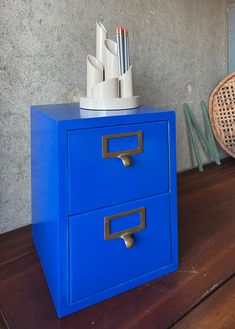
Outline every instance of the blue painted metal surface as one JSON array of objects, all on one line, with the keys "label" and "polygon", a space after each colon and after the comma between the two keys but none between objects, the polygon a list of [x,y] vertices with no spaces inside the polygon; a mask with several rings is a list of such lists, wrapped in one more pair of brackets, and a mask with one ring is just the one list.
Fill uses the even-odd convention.
[{"label": "blue painted metal surface", "polygon": [[[165,110],[143,107],[134,110],[105,112],[80,110],[78,104],[63,105],[33,106],[31,112],[32,198],[32,223],[33,237],[56,309],[59,317],[69,314],[175,270],[178,265],[177,222],[175,113],[171,110]],[[121,238],[110,240],[104,240],[104,217],[144,206],[146,213],[146,228],[133,234],[135,242],[133,247],[128,249]],[[130,167],[124,167],[120,159],[102,159],[102,136],[132,131],[143,131],[143,152],[131,156],[133,162]],[[139,219],[138,214],[119,218],[112,222],[112,231],[123,230],[136,225]],[[110,143],[110,152],[122,149],[136,148],[137,139],[132,137],[118,139]]]},{"label": "blue painted metal surface", "polygon": [[[114,292],[115,286],[122,285],[128,285],[128,281],[146,276],[153,271],[157,272],[161,268],[171,265],[170,213],[169,208],[169,194],[162,195],[138,200],[112,207],[108,207],[98,211],[70,217],[70,296],[71,302],[75,302],[109,289]],[[118,238],[111,240],[104,240],[104,224],[103,217],[137,208],[145,206],[146,212],[146,228],[132,235],[135,241],[133,248],[127,249],[122,239]],[[116,219],[120,224],[126,217]]]},{"label": "blue painted metal surface", "polygon": [[[68,167],[69,189],[69,210],[70,214],[74,214],[104,207],[159,193],[167,192],[169,188],[168,180],[168,124],[166,120],[162,122],[154,122],[98,128],[69,131],[68,137]],[[139,131],[143,132],[144,146],[143,152],[131,156],[132,162],[131,166],[127,168],[123,166],[122,161],[117,158],[102,158],[102,150],[101,146],[102,136]],[[116,137],[117,148],[112,148],[108,151],[136,149],[138,141],[126,138],[120,140]],[[86,178],[88,173],[89,179]]]},{"label": "blue painted metal surface", "polygon": [[32,200],[32,232],[34,241],[43,267],[50,291],[54,301],[55,306],[58,310],[59,304],[59,293],[58,295],[59,285],[58,279],[59,273],[59,230],[58,195],[59,191],[58,180],[58,163],[57,152],[58,148],[57,129],[57,123],[39,112],[32,111],[31,120],[31,178]]}]

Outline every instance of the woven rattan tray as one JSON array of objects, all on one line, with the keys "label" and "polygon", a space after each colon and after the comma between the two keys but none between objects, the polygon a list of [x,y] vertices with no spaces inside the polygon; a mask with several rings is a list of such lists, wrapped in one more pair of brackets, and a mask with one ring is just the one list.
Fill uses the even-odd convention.
[{"label": "woven rattan tray", "polygon": [[210,97],[209,104],[209,115],[214,135],[221,147],[229,154],[233,157],[235,157],[235,72],[234,72],[223,79],[216,87],[212,93]]}]

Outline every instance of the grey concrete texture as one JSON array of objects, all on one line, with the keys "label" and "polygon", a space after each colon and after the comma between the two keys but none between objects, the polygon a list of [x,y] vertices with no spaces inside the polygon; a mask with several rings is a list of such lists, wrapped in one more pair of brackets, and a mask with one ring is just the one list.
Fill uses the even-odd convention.
[{"label": "grey concrete texture", "polygon": [[[134,82],[135,94],[141,95],[142,103],[165,108],[175,108],[177,112],[177,162],[179,171],[194,167],[195,163],[191,156],[182,108],[183,102],[188,102],[201,123],[201,117],[198,106],[201,99],[207,100],[214,87],[227,72],[227,10],[228,2],[224,0],[134,0],[124,1],[104,0],[16,0],[1,0],[0,5],[0,97],[1,148],[0,169],[1,180],[0,194],[0,233],[31,223],[30,188],[30,133],[29,108],[31,104],[63,103],[77,97],[77,93],[85,94],[86,82],[86,54],[95,54],[95,22],[99,18],[110,32],[110,37],[115,39],[115,27],[122,24],[129,29],[130,37],[131,61],[134,67]],[[204,156],[204,162],[210,160]]]}]

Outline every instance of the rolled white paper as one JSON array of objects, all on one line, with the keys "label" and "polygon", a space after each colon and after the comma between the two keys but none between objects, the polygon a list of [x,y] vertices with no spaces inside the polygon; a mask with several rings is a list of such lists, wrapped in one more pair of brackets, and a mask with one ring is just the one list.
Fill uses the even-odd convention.
[{"label": "rolled white paper", "polygon": [[105,80],[110,80],[108,79],[116,78],[119,76],[118,72],[118,68],[117,49],[117,43],[110,39],[106,39],[104,43],[105,47]]},{"label": "rolled white paper", "polygon": [[113,78],[99,83],[94,86],[91,91],[91,97],[97,99],[103,99],[118,98],[119,96],[119,82],[118,78]]},{"label": "rolled white paper", "polygon": [[131,66],[128,71],[126,71],[123,75],[119,77],[120,85],[120,97],[126,98],[134,96],[133,95],[133,91],[132,74],[132,66]]},{"label": "rolled white paper", "polygon": [[90,97],[91,95],[91,89],[97,84],[103,81],[103,75],[104,69],[102,63],[96,58],[94,56],[88,55],[87,58],[87,96]]},{"label": "rolled white paper", "polygon": [[105,55],[104,42],[107,38],[108,34],[107,35],[107,31],[100,21],[97,21],[96,26],[96,57],[104,66],[105,60]]},{"label": "rolled white paper", "polygon": [[[107,111],[107,114],[108,113],[113,110],[127,110],[127,111],[123,111],[120,113],[124,114],[128,114],[128,110],[129,109],[133,109],[138,108],[140,104],[140,97],[138,96],[132,96],[134,97],[126,98],[115,98],[103,99],[105,98],[98,99],[87,97],[81,97],[80,100],[80,108],[84,109],[97,110],[99,113],[98,116],[104,116],[104,112],[99,112],[101,111]],[[131,113],[135,113],[134,109],[133,112]]]}]

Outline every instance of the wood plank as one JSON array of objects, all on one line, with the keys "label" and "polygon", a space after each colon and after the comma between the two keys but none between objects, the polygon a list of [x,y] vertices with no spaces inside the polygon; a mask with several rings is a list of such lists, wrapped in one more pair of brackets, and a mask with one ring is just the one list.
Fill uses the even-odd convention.
[{"label": "wood plank", "polygon": [[[235,160],[225,161],[220,167],[213,165],[209,165],[202,174],[195,170],[178,175],[179,193],[179,232],[180,266],[178,271],[127,292],[60,320],[57,319],[44,277],[35,251],[32,242],[29,229],[27,234],[15,231],[7,243],[8,247],[3,249],[2,259],[6,260],[10,251],[10,260],[0,267],[0,304],[10,329],[63,329],[83,328],[118,329],[158,329],[168,328],[230,277],[235,271],[235,241],[234,237],[235,225]],[[19,254],[20,245],[24,246],[24,239],[31,242],[26,243],[28,252],[23,248]],[[16,256],[14,261],[14,252]]]},{"label": "wood plank", "polygon": [[5,263],[13,261],[20,257],[29,253],[33,251],[34,249],[31,236],[31,228],[30,226],[26,226],[15,230],[11,231],[7,233],[0,235],[0,266],[5,264]]},{"label": "wood plank", "polygon": [[173,326],[173,329],[203,329],[207,328],[220,329],[235,329],[235,311],[234,313],[235,305],[235,277],[234,277],[225,284],[202,303],[188,314],[185,318],[180,321],[177,325]]},{"label": "wood plank", "polygon": [[0,310],[0,329],[9,329],[8,325],[4,317],[4,316]]}]

